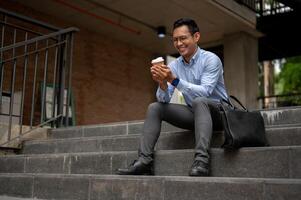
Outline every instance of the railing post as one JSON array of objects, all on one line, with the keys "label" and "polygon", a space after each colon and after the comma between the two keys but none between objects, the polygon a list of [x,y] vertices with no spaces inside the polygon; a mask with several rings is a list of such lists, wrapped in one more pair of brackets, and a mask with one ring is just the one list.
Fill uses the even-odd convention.
[{"label": "railing post", "polygon": [[34,119],[35,103],[35,99],[36,83],[38,68],[37,70],[38,66],[39,55],[37,49],[38,51],[38,46],[39,44],[37,40],[35,43],[35,48],[37,52],[35,54],[34,68],[33,83],[32,92],[31,105],[30,122],[30,127],[31,129],[34,123]]},{"label": "railing post", "polygon": [[[52,105],[52,115],[51,113],[52,118],[54,117],[56,112],[55,108],[57,100],[56,98],[57,94],[57,79],[56,81],[57,73],[58,59],[59,49],[57,46],[55,49],[54,69],[53,76],[53,88]],[[54,127],[55,123],[55,122],[52,121],[51,123],[51,127]]]},{"label": "railing post", "polygon": [[[11,76],[11,82],[10,97],[9,114],[9,119],[8,132],[7,139],[9,142],[11,138],[12,120],[14,108],[14,102],[15,84],[16,72],[17,62],[17,58],[14,58],[13,63],[13,68]],[[14,29],[13,42],[14,45],[16,42],[17,34],[16,29]],[[16,51],[15,47],[14,49],[13,47],[13,54],[12,52],[13,57],[15,57]]]},{"label": "railing post", "polygon": [[[2,111],[2,99],[3,87],[4,71],[4,63],[2,63],[3,57],[3,53],[1,50],[0,55],[0,114]],[[2,25],[1,36],[1,43],[0,47],[1,49],[4,45],[5,29],[5,25]],[[6,15],[4,15],[3,20],[5,23],[7,19],[6,16]]]},{"label": "railing post", "polygon": [[46,112],[45,111],[46,103],[46,99],[47,79],[48,63],[48,50],[49,52],[48,47],[49,42],[50,41],[46,40],[46,48],[45,53],[44,70],[43,80],[42,91],[42,95],[41,93],[42,98],[40,99],[42,99],[41,106],[41,110],[40,123],[43,123],[44,121],[44,116]]},{"label": "railing post", "polygon": [[[69,107],[71,98],[72,80],[72,65],[73,43],[73,34],[72,32],[68,34],[67,41],[67,65],[68,73],[67,78],[68,82],[67,89],[66,113],[66,117],[65,126],[69,126]],[[72,110],[71,112],[73,112]]]},{"label": "railing post", "polygon": [[[63,123],[63,118],[64,98],[65,80],[65,71],[66,53],[66,45],[64,42],[60,48],[60,54],[58,62],[58,67],[59,67],[58,71],[59,75],[58,86],[58,97],[57,104],[58,102],[57,111],[57,115],[61,115],[60,119],[59,117],[57,123],[57,127],[62,127]],[[64,41],[66,37],[65,34],[61,36],[59,41]]]},{"label": "railing post", "polygon": [[[23,121],[24,102],[26,87],[27,71],[28,60],[28,56],[27,55],[25,56],[24,65],[23,79],[22,88],[22,95],[21,99],[20,114],[20,119],[19,123],[20,127],[19,135],[23,134],[22,133]],[[25,45],[24,50],[25,53],[27,53],[28,49],[27,45]],[[28,38],[28,34],[26,31],[25,38],[25,42]]]}]

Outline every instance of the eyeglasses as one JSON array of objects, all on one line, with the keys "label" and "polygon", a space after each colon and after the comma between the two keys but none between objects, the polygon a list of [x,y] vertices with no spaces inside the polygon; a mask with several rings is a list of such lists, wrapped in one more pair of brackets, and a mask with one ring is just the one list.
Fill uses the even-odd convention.
[{"label": "eyeglasses", "polygon": [[190,35],[185,35],[181,36],[172,38],[172,42],[175,43],[179,42],[178,41],[182,42],[182,43],[187,41],[189,37],[193,37]]}]

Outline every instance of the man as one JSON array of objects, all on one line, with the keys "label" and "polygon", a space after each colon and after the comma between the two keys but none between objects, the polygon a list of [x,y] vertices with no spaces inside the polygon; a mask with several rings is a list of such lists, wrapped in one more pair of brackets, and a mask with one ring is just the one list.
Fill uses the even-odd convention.
[{"label": "man", "polygon": [[[200,35],[199,28],[193,19],[179,19],[174,23],[173,30],[173,45],[177,49],[181,56],[171,63],[168,68],[166,65],[153,65],[150,70],[153,80],[157,82],[159,86],[156,94],[158,102],[152,103],[148,108],[140,143],[139,154],[139,158],[132,163],[127,169],[118,169],[118,174],[123,175],[153,175],[153,160],[154,148],[160,134],[161,126],[161,122],[165,121],[178,127],[195,131],[195,159],[189,173],[190,176],[209,176],[209,150],[213,129],[221,129],[221,119],[219,105],[221,99],[228,99],[224,83],[223,74],[223,68],[220,59],[213,53],[203,50],[198,47],[198,43],[200,39]],[[171,104],[170,100],[175,88],[182,92],[187,105]]]}]

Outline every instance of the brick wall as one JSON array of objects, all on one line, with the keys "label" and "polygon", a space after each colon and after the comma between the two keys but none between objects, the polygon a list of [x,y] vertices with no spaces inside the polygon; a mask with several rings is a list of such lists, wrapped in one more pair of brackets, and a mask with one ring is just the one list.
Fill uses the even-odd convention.
[{"label": "brick wall", "polygon": [[[72,80],[75,103],[77,124],[80,125],[131,120],[140,120],[144,118],[147,105],[154,100],[154,94],[156,87],[149,74],[149,63],[152,53],[116,40],[110,39],[107,35],[102,35],[78,26],[80,32],[76,34],[74,43],[73,66],[73,75]],[[58,26],[65,27],[77,25],[75,24],[69,24],[53,17],[44,14],[19,4],[12,1],[4,1],[0,0],[0,7]]]}]

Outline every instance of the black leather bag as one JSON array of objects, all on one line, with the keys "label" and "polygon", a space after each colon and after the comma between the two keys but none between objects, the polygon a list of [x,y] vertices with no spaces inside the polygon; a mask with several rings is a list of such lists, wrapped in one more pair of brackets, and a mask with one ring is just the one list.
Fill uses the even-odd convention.
[{"label": "black leather bag", "polygon": [[[242,147],[254,147],[267,146],[268,144],[266,138],[264,122],[263,118],[259,111],[248,111],[236,97],[230,95],[230,98],[234,99],[243,109],[239,109],[232,104],[230,100],[226,101],[225,100],[221,101],[222,119],[224,128],[224,132],[225,140],[222,146],[224,148],[236,149]],[[225,103],[229,105],[225,106]]]}]

